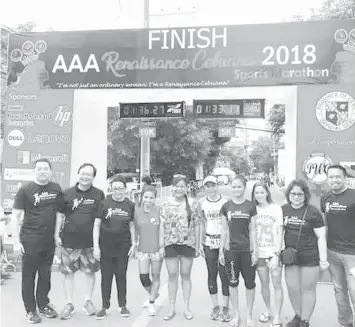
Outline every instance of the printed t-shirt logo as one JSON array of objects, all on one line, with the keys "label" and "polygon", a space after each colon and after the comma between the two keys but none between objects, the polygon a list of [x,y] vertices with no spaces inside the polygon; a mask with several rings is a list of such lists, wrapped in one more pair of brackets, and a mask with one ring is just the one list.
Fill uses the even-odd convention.
[{"label": "printed t-shirt logo", "polygon": [[120,208],[108,208],[107,211],[107,215],[106,213],[105,219],[108,219],[113,216],[123,216],[128,217],[128,212],[125,211]]},{"label": "printed t-shirt logo", "polygon": [[325,209],[327,213],[330,211],[345,211],[347,210],[347,206],[339,204],[339,202],[335,202],[329,203],[328,201],[325,205]]},{"label": "printed t-shirt logo", "polygon": [[79,199],[75,198],[74,200],[73,198],[73,203],[72,210],[74,210],[78,208],[79,204],[81,204],[83,202],[83,198]]},{"label": "printed t-shirt logo", "polygon": [[37,193],[33,194],[34,200],[34,206],[36,206],[42,202],[46,200],[55,199],[57,196],[58,195],[54,193],[44,192],[40,193],[42,194]]}]

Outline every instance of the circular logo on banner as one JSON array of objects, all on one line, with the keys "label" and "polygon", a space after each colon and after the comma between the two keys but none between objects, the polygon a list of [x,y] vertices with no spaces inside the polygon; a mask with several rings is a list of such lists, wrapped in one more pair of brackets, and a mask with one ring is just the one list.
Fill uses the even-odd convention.
[{"label": "circular logo on banner", "polygon": [[327,179],[327,171],[329,167],[332,163],[331,159],[326,155],[322,153],[316,153],[311,155],[304,161],[303,168],[303,172],[309,181],[315,184],[323,184]]},{"label": "circular logo on banner", "polygon": [[72,118],[73,114],[71,109],[66,106],[58,106],[53,112],[52,118],[55,125],[59,126],[60,127],[64,127],[70,125],[72,121]]},{"label": "circular logo on banner", "polygon": [[349,128],[354,124],[355,120],[355,101],[353,97],[346,93],[342,92],[331,92],[322,97],[318,102],[316,108],[316,116],[320,124],[325,128],[332,131],[343,131]]},{"label": "circular logo on banner", "polygon": [[7,142],[9,146],[14,147],[20,147],[24,142],[25,138],[24,133],[20,130],[15,129],[17,130],[12,130],[8,133],[7,138]]}]

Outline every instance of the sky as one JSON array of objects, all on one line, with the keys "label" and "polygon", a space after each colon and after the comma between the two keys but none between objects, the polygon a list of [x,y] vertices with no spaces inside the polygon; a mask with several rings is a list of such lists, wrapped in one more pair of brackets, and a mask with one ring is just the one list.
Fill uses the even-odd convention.
[{"label": "sky", "polygon": [[[62,30],[116,29],[125,28],[144,28],[144,0],[49,0],[17,0],[15,1],[3,1],[1,5],[0,23],[10,27],[29,21],[33,21],[37,24],[36,31],[45,31],[49,29]],[[269,23],[281,22],[289,19],[291,15],[300,13],[307,16],[311,8],[318,8],[323,0],[198,0],[149,0],[150,27],[196,26],[207,25]]]}]

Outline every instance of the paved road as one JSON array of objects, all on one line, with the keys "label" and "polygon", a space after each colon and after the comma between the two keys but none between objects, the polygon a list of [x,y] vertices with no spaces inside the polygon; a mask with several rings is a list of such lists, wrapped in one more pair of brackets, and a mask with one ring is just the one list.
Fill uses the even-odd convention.
[{"label": "paved road", "polygon": [[[211,304],[207,289],[206,272],[205,263],[201,257],[194,261],[192,280],[193,284],[191,308],[196,316],[192,321],[186,321],[182,314],[182,296],[180,291],[178,295],[177,314],[173,321],[167,322],[163,321],[163,316],[167,309],[167,288],[166,284],[167,276],[165,267],[163,265],[161,295],[158,303],[161,307],[157,316],[153,318],[148,317],[146,311],[140,307],[147,297],[139,281],[137,263],[134,259],[129,265],[128,276],[128,307],[132,312],[132,316],[128,318],[122,318],[118,315],[115,286],[113,290],[112,312],[105,321],[98,321],[93,317],[88,317],[79,309],[84,300],[85,288],[85,280],[80,272],[76,275],[76,290],[74,301],[78,311],[69,321],[51,320],[46,319],[43,324],[52,326],[67,325],[74,327],[81,326],[90,327],[104,325],[108,327],[112,326],[133,327],[162,327],[168,325],[172,327],[191,326],[197,326],[210,327],[223,324],[209,320],[208,316],[211,309]],[[1,287],[1,322],[3,327],[15,326],[20,327],[29,326],[24,317],[24,312],[21,298],[20,287],[21,274],[17,273]],[[336,309],[332,286],[323,284],[318,286],[317,306],[311,322],[314,327],[324,326],[329,327],[337,326],[336,319]],[[62,276],[58,273],[53,273],[52,280],[51,300],[57,309],[61,309],[64,304],[64,300],[62,288]],[[260,286],[258,282],[254,314],[256,320],[264,309],[260,293]],[[245,314],[246,310],[244,285],[240,289],[240,307],[243,320],[239,326],[245,326]],[[285,289],[285,302],[283,312],[284,323],[291,318],[293,313]],[[94,297],[94,303],[97,307],[101,306],[100,286],[99,282],[100,276],[98,272],[97,277],[98,282],[95,288]],[[258,322],[256,327],[269,326]]]}]

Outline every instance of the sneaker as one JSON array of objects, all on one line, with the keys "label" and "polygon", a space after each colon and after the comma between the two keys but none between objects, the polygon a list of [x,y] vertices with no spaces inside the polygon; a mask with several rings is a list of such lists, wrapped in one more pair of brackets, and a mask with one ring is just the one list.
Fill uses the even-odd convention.
[{"label": "sneaker", "polygon": [[75,309],[72,303],[67,303],[69,304],[66,304],[63,310],[60,315],[60,319],[62,320],[66,320],[71,318],[71,316],[75,313]]},{"label": "sneaker", "polygon": [[29,323],[33,324],[40,323],[42,319],[41,318],[36,311],[32,312],[28,312],[26,315],[26,318]]},{"label": "sneaker", "polygon": [[155,316],[157,313],[156,307],[155,307],[154,303],[149,303],[148,308],[148,312],[149,316]]},{"label": "sneaker", "polygon": [[221,320],[224,322],[230,322],[232,319],[232,315],[231,315],[228,307],[223,307],[222,309]]},{"label": "sneaker", "polygon": [[[144,308],[148,308],[148,307],[150,303],[150,299],[148,299],[143,303],[142,307]],[[156,300],[159,298],[160,294],[158,293],[155,299]]]},{"label": "sneaker", "polygon": [[89,316],[92,316],[96,314],[97,312],[97,311],[93,303],[91,302],[93,301],[87,300],[84,305],[83,308],[84,312]]},{"label": "sneaker", "polygon": [[286,327],[300,327],[301,318],[297,315],[295,315],[295,317],[290,321],[286,324]]},{"label": "sneaker", "polygon": [[210,315],[209,314],[209,318],[212,320],[216,320],[219,319],[220,315],[220,308],[219,306],[215,306],[212,311]]},{"label": "sneaker", "polygon": [[299,327],[309,327],[310,326],[308,321],[301,320],[303,321],[300,321]]},{"label": "sneaker", "polygon": [[96,314],[96,318],[97,320],[101,320],[103,319],[109,314],[110,310],[111,309],[107,308],[109,309],[103,308]]},{"label": "sneaker", "polygon": [[129,310],[124,306],[125,307],[121,307],[120,310],[120,315],[123,317],[129,317],[131,314]]},{"label": "sneaker", "polygon": [[40,315],[45,316],[47,318],[54,318],[58,317],[58,314],[54,308],[51,304],[47,304],[43,309],[40,309],[38,310]]}]

